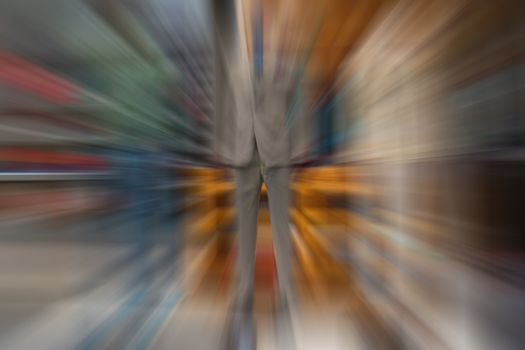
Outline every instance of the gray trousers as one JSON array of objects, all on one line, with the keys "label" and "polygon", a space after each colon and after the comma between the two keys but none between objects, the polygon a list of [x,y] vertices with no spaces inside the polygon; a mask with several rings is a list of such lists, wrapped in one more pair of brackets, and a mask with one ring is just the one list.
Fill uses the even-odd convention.
[{"label": "gray trousers", "polygon": [[257,220],[261,188],[263,181],[267,185],[272,234],[277,267],[279,300],[285,300],[291,296],[291,269],[292,253],[288,211],[290,194],[289,179],[290,169],[286,167],[276,167],[266,168],[261,162],[255,148],[253,159],[248,166],[235,169],[236,191],[236,201],[238,220],[239,238],[237,268],[238,274],[238,285],[237,296],[242,303],[247,303],[251,306],[253,299],[255,258],[257,227]]}]

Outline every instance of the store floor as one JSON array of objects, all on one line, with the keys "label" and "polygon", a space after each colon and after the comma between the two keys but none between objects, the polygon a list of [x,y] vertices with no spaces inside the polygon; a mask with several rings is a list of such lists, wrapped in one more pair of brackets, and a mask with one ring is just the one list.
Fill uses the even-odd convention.
[{"label": "store floor", "polygon": [[[215,271],[201,271],[202,280],[189,289],[188,284],[175,276],[166,246],[157,245],[148,255],[156,264],[153,271],[145,271],[143,259],[133,245],[115,240],[105,240],[103,234],[97,233],[98,239],[85,239],[84,235],[92,231],[91,223],[72,222],[49,224],[35,223],[17,231],[18,238],[14,237],[14,231],[4,230],[0,247],[0,349],[203,349],[220,349],[227,326],[229,293],[227,285],[231,276],[226,268],[214,262],[202,265]],[[307,298],[300,301],[292,317],[297,349],[359,349],[349,312],[343,308],[330,308],[310,304]],[[272,311],[272,274],[268,275],[264,267],[256,273],[262,280],[257,296],[256,317],[258,349],[275,349]],[[263,225],[260,236],[262,252],[270,246],[269,227]],[[77,228],[76,232],[70,229],[73,223]],[[231,263],[232,259],[228,258],[223,263]]]}]

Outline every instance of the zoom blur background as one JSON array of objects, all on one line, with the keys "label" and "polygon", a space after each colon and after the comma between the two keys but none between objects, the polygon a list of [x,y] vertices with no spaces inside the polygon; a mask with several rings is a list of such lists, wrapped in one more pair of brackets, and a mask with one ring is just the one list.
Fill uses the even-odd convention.
[{"label": "zoom blur background", "polygon": [[[290,210],[294,249],[294,279],[299,291],[293,317],[297,349],[523,349],[525,345],[525,61],[524,1],[424,0],[264,0],[278,20],[272,29],[301,70],[301,115],[291,123],[302,139],[293,171],[293,205]],[[0,349],[217,349],[222,335],[233,273],[236,231],[231,170],[214,161],[213,142],[216,61],[211,0],[3,0],[0,4]],[[257,251],[256,292],[257,343],[261,349],[272,348],[272,305],[276,278],[266,198],[263,190]],[[247,13],[254,2],[243,1]]]}]

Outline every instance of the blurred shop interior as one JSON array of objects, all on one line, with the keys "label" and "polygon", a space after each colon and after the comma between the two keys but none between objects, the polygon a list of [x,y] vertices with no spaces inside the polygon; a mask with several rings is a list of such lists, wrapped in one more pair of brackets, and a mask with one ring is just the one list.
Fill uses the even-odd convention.
[{"label": "blurred shop interior", "polygon": [[[486,1],[464,0],[263,0],[276,18],[272,30],[300,75],[300,97],[292,105],[301,111],[288,121],[298,140],[293,151],[292,204],[289,210],[294,254],[293,278],[299,292],[293,317],[297,349],[523,349],[525,345],[525,32],[525,2],[518,0]],[[0,2],[0,349],[219,349],[235,267],[236,237],[233,172],[215,159],[213,142],[216,81],[216,50],[211,0],[20,0]],[[256,285],[257,348],[272,349],[272,313],[277,280],[266,192],[263,186],[258,223]],[[241,1],[247,19],[255,0],[228,0],[232,12]]]}]

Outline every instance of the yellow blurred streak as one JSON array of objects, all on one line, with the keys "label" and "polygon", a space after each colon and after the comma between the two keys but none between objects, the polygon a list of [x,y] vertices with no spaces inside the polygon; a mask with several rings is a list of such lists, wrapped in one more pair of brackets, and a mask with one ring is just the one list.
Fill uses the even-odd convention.
[{"label": "yellow blurred streak", "polygon": [[329,223],[329,224],[348,225],[349,220],[348,213],[347,209],[322,208],[303,208],[302,212],[312,223],[316,224]]},{"label": "yellow blurred streak", "polygon": [[290,215],[298,230],[301,236],[308,245],[308,246],[314,253],[318,258],[326,258],[329,254],[329,246],[327,241],[320,235],[316,231],[314,226],[310,222],[305,215],[296,209],[293,209],[290,211]]},{"label": "yellow blurred streak", "polygon": [[318,283],[322,278],[316,262],[305,242],[299,234],[293,234],[292,237],[292,241],[297,255],[298,263],[302,271],[302,276],[306,277],[306,285],[300,283],[299,286],[307,287],[311,290],[317,295],[322,294],[318,287]]},{"label": "yellow blurred streak", "polygon": [[192,191],[192,195],[207,196],[211,197],[225,194],[231,192],[235,189],[235,185],[230,182],[215,182],[213,183],[206,183],[201,185],[197,185]]},{"label": "yellow blurred streak", "polygon": [[377,193],[376,189],[372,186],[353,183],[333,183],[321,181],[308,181],[303,184],[299,183],[294,183],[292,186],[293,190],[302,194],[307,194],[313,192],[320,192],[326,195],[373,195]]},{"label": "yellow blurred streak", "polygon": [[191,234],[197,237],[214,233],[219,228],[229,224],[233,221],[235,212],[234,208],[217,208],[208,212],[206,215],[195,221],[194,221],[188,225],[188,229]]},{"label": "yellow blurred streak", "polygon": [[316,264],[322,275],[325,280],[340,280],[344,279],[343,275],[345,274],[344,269],[331,255],[330,247],[330,243],[328,239],[322,235],[320,231],[311,223],[305,215],[296,209],[292,209],[290,214],[293,221],[297,228],[299,234],[301,238],[312,253],[312,255],[316,260]]}]

